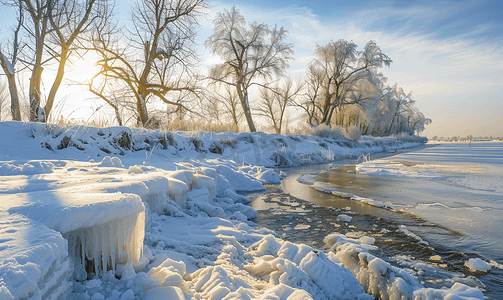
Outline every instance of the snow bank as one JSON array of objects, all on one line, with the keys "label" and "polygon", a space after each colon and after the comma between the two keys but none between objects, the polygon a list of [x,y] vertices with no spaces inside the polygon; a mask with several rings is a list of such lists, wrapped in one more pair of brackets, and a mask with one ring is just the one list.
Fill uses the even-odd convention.
[{"label": "snow bank", "polygon": [[392,299],[484,299],[483,293],[479,290],[460,283],[456,283],[449,289],[440,289],[426,288],[421,285],[408,273],[404,270],[393,266],[381,259],[367,252],[378,248],[370,244],[373,244],[373,239],[369,237],[360,237],[358,240],[347,237],[341,234],[336,233],[326,236],[325,241],[332,249],[335,253],[335,257],[347,267],[359,281],[366,292],[377,298],[385,300]]},{"label": "snow bank", "polygon": [[66,296],[71,285],[68,279],[72,273],[72,269],[69,254],[67,250],[67,243],[60,233],[50,229],[45,226],[18,214],[8,214],[4,212],[0,212],[1,219],[0,230],[0,299],[48,299],[52,297]]},{"label": "snow bank", "polygon": [[[144,153],[143,160],[146,162],[152,159],[152,155],[159,155],[180,157],[187,156],[202,156],[206,158],[223,158],[241,165],[251,164],[255,166],[295,166],[316,163],[320,163],[351,157],[357,157],[362,154],[380,152],[416,146],[426,142],[422,140],[409,140],[403,139],[363,137],[357,141],[340,136],[329,136],[325,137],[300,135],[292,136],[258,133],[238,133],[178,132],[167,132],[156,130],[135,129],[124,127],[112,127],[104,128],[69,126],[65,127],[47,124],[10,122],[3,122],[0,126],[0,139],[5,142],[7,149],[21,149],[20,142],[26,145],[26,137],[31,136],[35,139],[29,142],[30,145],[19,153],[9,153],[10,157],[23,155],[42,156],[29,150],[42,147],[43,156],[59,157],[58,151],[65,154],[72,152],[72,156],[84,160],[88,157],[107,156],[122,156],[136,152]],[[21,136],[8,140],[12,131],[23,132]],[[106,160],[103,165],[116,166],[115,162]]]}]

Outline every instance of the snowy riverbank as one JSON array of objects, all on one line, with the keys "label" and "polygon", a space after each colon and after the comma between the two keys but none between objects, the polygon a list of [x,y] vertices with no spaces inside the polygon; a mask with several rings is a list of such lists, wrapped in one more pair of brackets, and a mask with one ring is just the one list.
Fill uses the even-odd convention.
[{"label": "snowy riverbank", "polygon": [[278,184],[283,174],[264,167],[303,165],[416,146],[389,138],[363,138],[357,142],[343,138],[337,140],[311,136],[287,136],[258,133],[175,133],[123,128],[69,128],[12,122],[0,123],[0,213],[2,217],[0,228],[0,299],[243,299],[372,299],[376,296],[385,299],[407,298],[434,299],[456,296],[460,299],[484,299],[480,291],[458,283],[447,289],[430,289],[422,287],[407,271],[393,267],[368,253],[373,239],[361,237],[357,241],[330,231],[325,241],[334,249],[329,253],[287,242],[275,237],[274,232],[255,226],[256,211],[245,205],[249,200],[235,191],[264,191],[264,184]]}]

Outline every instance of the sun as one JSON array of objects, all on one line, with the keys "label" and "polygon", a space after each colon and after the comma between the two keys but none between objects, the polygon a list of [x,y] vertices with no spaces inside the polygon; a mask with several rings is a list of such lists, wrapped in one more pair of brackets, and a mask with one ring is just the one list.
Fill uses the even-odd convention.
[{"label": "sun", "polygon": [[96,64],[97,60],[96,56],[91,54],[86,54],[81,58],[75,59],[71,62],[68,65],[67,78],[73,81],[80,83],[88,83],[99,71],[99,70]]}]

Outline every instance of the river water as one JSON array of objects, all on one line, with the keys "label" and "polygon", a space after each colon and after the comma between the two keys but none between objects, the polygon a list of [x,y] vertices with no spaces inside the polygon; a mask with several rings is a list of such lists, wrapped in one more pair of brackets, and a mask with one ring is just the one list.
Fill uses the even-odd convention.
[{"label": "river water", "polygon": [[[328,164],[282,170],[288,175],[279,186],[270,186],[267,193],[251,195],[252,205],[258,212],[257,223],[276,232],[278,236],[293,242],[308,244],[328,252],[327,246],[323,244],[323,238],[330,233],[339,232],[355,237],[365,235],[374,237],[379,248],[375,254],[395,266],[409,270],[421,284],[427,287],[449,287],[456,281],[480,288],[488,299],[503,299],[503,232],[500,228],[503,224],[503,142],[427,145],[420,148],[373,155],[369,161],[355,166],[357,158]],[[472,273],[463,265],[471,257],[478,257],[497,264],[489,274]],[[297,179],[306,174],[315,174],[307,177],[314,185],[300,183]],[[333,195],[338,194],[351,194],[355,200]],[[429,258],[435,255],[441,256],[441,261],[433,261]],[[348,215],[352,221],[343,220]]]}]

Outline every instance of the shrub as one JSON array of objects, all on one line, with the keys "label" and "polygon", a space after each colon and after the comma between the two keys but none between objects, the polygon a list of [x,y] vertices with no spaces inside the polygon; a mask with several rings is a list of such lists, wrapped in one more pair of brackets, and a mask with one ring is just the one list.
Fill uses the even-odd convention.
[{"label": "shrub", "polygon": [[360,130],[358,127],[354,126],[350,126],[344,131],[346,131],[345,135],[346,137],[354,140],[357,141],[361,138],[362,135]]},{"label": "shrub", "polygon": [[301,127],[299,129],[300,134],[309,135],[321,137],[323,138],[342,139],[344,138],[344,132],[341,126],[337,126],[333,128],[331,128],[324,124],[323,124],[313,127],[309,126]]}]

